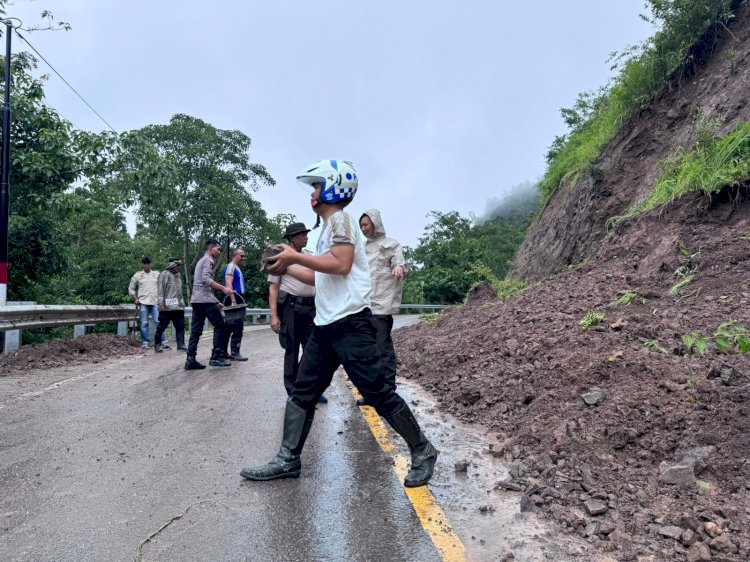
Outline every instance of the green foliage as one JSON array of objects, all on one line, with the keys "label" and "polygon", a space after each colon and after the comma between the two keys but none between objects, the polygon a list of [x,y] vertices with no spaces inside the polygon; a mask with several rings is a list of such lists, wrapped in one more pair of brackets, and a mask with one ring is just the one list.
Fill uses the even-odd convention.
[{"label": "green foliage", "polygon": [[584,332],[588,330],[592,325],[597,325],[603,321],[606,316],[605,312],[599,312],[589,311],[582,320],[579,321],[580,326],[581,325]]},{"label": "green foliage", "polygon": [[665,354],[670,355],[670,352],[659,344],[658,340],[645,340],[642,342],[645,348],[651,349],[655,349]]},{"label": "green foliage", "polygon": [[606,143],[610,141],[632,114],[651,105],[653,98],[669,79],[676,78],[693,63],[696,53],[701,49],[710,49],[716,37],[716,30],[732,18],[732,0],[647,0],[651,15],[642,17],[661,28],[654,36],[620,54],[613,54],[614,68],[620,68],[619,75],[606,87],[596,92],[580,94],[572,108],[562,110],[562,116],[571,130],[569,135],[556,138],[547,155],[548,168],[540,184],[543,206],[561,184],[574,184],[598,157]]},{"label": "green foliage", "polygon": [[714,334],[714,340],[717,350],[721,353],[726,353],[735,348],[738,353],[746,353],[750,352],[750,334],[745,326],[733,320],[721,324]]},{"label": "green foliage", "polygon": [[[405,254],[412,272],[405,281],[403,301],[415,303],[452,304],[462,302],[469,289],[478,279],[477,271],[471,268],[479,262],[495,280],[502,279],[505,275],[513,255],[523,239],[529,219],[506,218],[499,216],[480,224],[473,225],[470,219],[462,217],[456,212],[444,213],[432,212],[432,221],[427,227],[416,248],[405,248]],[[509,287],[502,287],[502,292],[507,292]]]},{"label": "green foliage", "polygon": [[675,297],[679,294],[681,289],[692,282],[694,278],[694,274],[690,274],[683,277],[680,281],[670,288],[668,292],[670,296]]},{"label": "green foliage", "polygon": [[694,331],[683,335],[682,337],[682,341],[688,353],[692,353],[694,349],[698,354],[702,356],[706,353],[708,346],[707,340],[699,333]]},{"label": "green foliage", "polygon": [[438,311],[438,312],[429,313],[420,315],[419,317],[422,322],[426,324],[431,325],[437,324],[442,317],[442,312]]},{"label": "green foliage", "polygon": [[659,164],[663,173],[648,196],[634,205],[623,215],[611,218],[607,223],[610,228],[641,214],[658,208],[692,192],[701,191],[709,195],[716,194],[725,187],[734,186],[750,177],[750,122],[745,122],[725,137],[697,143],[693,150],[678,149],[675,155]]},{"label": "green foliage", "polygon": [[633,292],[628,292],[619,299],[618,298],[617,303],[618,305],[627,306],[634,300],[637,298],[637,294]]},{"label": "green foliage", "polygon": [[489,283],[500,300],[505,300],[522,293],[530,287],[530,283],[513,279],[498,279],[491,269],[481,262],[474,262],[468,272],[477,278],[482,279]]}]

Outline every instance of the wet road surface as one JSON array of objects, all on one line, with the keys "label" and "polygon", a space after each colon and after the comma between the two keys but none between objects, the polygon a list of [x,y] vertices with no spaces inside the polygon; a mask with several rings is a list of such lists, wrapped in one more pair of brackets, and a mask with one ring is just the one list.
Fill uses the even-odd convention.
[{"label": "wet road surface", "polygon": [[[0,560],[38,561],[131,560],[224,560],[271,561],[354,560],[429,561],[442,559],[392,470],[393,461],[380,449],[342,376],[336,376],[327,394],[331,403],[319,407],[303,456],[303,470],[301,478],[262,483],[245,481],[237,474],[243,466],[263,464],[274,455],[280,442],[285,396],[282,381],[282,353],[276,336],[267,328],[249,328],[241,349],[251,360],[225,369],[184,372],[184,355],[172,350],[95,366],[35,374],[24,377],[0,377]],[[484,489],[505,469],[498,465],[479,467],[482,478],[457,478],[452,467],[455,459],[469,455],[475,458],[486,444],[484,438],[441,418],[415,387],[406,386],[403,395],[412,401],[428,433],[443,451],[431,490],[458,524],[456,530],[466,545],[469,560],[499,560],[512,548],[518,560],[554,560],[555,544],[536,521],[522,518],[517,512],[517,498],[504,499]],[[479,515],[478,506],[494,502],[500,508],[488,516]],[[198,359],[207,359],[210,341],[202,339]],[[498,539],[498,528],[507,528]]]}]

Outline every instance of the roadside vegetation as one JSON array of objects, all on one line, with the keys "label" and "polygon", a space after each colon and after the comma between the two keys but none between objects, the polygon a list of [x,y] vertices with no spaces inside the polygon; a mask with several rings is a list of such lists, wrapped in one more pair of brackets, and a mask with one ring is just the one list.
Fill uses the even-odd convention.
[{"label": "roadside vegetation", "polygon": [[564,119],[570,130],[568,134],[556,137],[547,154],[547,170],[540,183],[542,206],[546,205],[560,185],[573,185],[586,174],[596,180],[601,173],[595,163],[604,147],[634,113],[651,105],[657,93],[671,81],[678,81],[685,75],[692,72],[693,66],[711,51],[720,31],[731,19],[740,2],[736,0],[647,0],[646,4],[650,13],[642,17],[660,28],[652,37],[619,53],[612,54],[613,69],[619,69],[620,73],[599,91],[581,93],[572,107],[561,110]]}]

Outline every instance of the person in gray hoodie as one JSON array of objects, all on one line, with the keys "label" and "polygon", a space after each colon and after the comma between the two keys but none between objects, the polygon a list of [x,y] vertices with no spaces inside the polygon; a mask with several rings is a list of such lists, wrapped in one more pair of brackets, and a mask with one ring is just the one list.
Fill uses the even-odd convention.
[{"label": "person in gray hoodie", "polygon": [[[391,335],[394,314],[398,314],[403,292],[403,280],[407,273],[406,263],[401,245],[397,240],[386,236],[380,213],[378,209],[369,209],[362,214],[359,220],[360,228],[367,239],[365,248],[371,275],[371,303],[372,317],[377,330],[376,337],[379,351],[383,356],[387,365],[386,380],[395,390],[396,356]],[[367,403],[360,398],[356,403],[361,406]]]}]

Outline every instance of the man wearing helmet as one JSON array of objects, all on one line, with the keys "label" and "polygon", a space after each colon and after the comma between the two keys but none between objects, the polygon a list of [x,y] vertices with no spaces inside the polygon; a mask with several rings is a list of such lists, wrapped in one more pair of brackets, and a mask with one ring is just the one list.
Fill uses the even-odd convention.
[{"label": "man wearing helmet", "polygon": [[300,253],[286,245],[281,253],[270,258],[269,272],[290,274],[305,283],[316,286],[316,310],[315,325],[302,357],[297,378],[286,406],[282,444],[276,456],[265,466],[244,468],[240,475],[251,480],[268,480],[299,477],[301,470],[301,452],[311,427],[317,401],[329,385],[337,368],[342,365],[367,402],[373,406],[406,441],[411,453],[411,469],[403,482],[408,488],[427,484],[432,475],[438,452],[424,434],[408,406],[386,379],[386,363],[377,351],[376,332],[370,309],[370,276],[363,235],[350,215],[343,211],[356,194],[358,183],[356,171],[350,161],[324,160],[307,167],[296,179],[313,187],[310,201],[314,211],[324,222],[315,255]]}]

